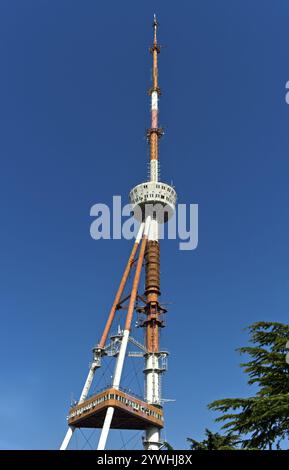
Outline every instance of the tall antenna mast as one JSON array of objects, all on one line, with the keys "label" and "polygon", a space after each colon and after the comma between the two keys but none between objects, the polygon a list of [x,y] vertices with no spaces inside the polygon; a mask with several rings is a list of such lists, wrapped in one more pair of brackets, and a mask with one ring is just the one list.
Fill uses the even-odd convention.
[{"label": "tall antenna mast", "polygon": [[[158,153],[158,144],[163,132],[158,126],[158,104],[160,93],[158,81],[158,55],[161,49],[157,42],[157,34],[158,22],[154,14],[153,27],[153,43],[150,49],[153,61],[152,74],[152,86],[149,92],[151,99],[151,127],[146,131],[150,149],[150,179],[136,186],[130,192],[131,207],[135,217],[140,223],[140,228],[125,268],[102,334],[98,343],[93,349],[93,360],[78,403],[70,409],[68,420],[69,428],[61,446],[62,451],[67,448],[75,430],[79,428],[102,428],[98,445],[99,450],[105,449],[110,429],[140,429],[145,431],[144,445],[145,449],[158,450],[162,445],[160,434],[164,424],[161,390],[161,377],[166,369],[167,352],[160,350],[159,330],[165,326],[164,317],[166,310],[160,303],[160,264],[159,225],[167,222],[174,212],[176,201],[176,193],[173,187],[159,180]],[[121,389],[122,374],[126,359],[129,341],[140,349],[140,354],[144,359],[145,390],[143,400]],[[117,359],[111,385],[106,389],[89,397],[95,373],[107,356]],[[109,336],[115,320],[115,312],[120,309],[128,309],[123,322],[123,328],[118,330],[116,334]],[[138,326],[144,329],[144,345],[132,336],[133,317],[136,311],[138,315]],[[138,294],[143,264],[145,273],[145,288],[144,295]],[[131,287],[128,295],[123,295],[132,269],[135,269]],[[136,300],[141,300],[141,307]]]},{"label": "tall antenna mast", "polygon": [[152,75],[152,86],[148,93],[151,95],[151,126],[147,134],[149,140],[150,146],[150,181],[158,181],[159,174],[158,165],[158,140],[163,133],[162,129],[158,128],[158,104],[159,96],[161,93],[158,83],[158,55],[160,52],[160,47],[157,42],[157,33],[158,23],[155,15],[154,14],[153,28],[154,32],[153,41],[153,45],[149,48],[153,58]]}]

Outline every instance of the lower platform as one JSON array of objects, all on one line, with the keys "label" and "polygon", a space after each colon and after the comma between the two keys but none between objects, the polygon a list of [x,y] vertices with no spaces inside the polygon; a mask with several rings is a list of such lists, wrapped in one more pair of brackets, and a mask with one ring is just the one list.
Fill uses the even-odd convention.
[{"label": "lower platform", "polygon": [[84,428],[101,428],[103,424],[106,413],[107,407],[114,407],[114,413],[111,425],[111,429],[128,429],[143,430],[151,426],[155,426],[161,429],[164,425],[162,408],[154,405],[149,404],[120,390],[109,388],[89,398],[82,403],[71,408],[69,413],[68,420],[69,426]]}]

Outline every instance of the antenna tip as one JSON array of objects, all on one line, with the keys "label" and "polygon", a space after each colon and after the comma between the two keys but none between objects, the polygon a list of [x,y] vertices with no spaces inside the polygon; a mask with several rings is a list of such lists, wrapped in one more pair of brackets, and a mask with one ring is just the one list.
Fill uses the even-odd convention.
[{"label": "antenna tip", "polygon": [[153,25],[155,28],[158,24],[156,16],[156,14],[154,14],[154,18]]}]

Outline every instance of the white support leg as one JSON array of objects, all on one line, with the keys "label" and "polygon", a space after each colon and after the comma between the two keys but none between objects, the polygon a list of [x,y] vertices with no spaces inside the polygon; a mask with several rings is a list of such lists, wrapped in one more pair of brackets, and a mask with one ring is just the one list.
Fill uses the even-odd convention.
[{"label": "white support leg", "polygon": [[72,437],[74,432],[74,428],[73,427],[69,427],[61,445],[60,450],[66,450]]},{"label": "white support leg", "polygon": [[[80,397],[78,404],[82,403],[86,398],[88,395],[93,379],[96,368],[95,364],[92,364],[91,366]],[[60,450],[66,450],[73,435],[75,428],[73,427],[69,427],[63,441],[61,445]]]},{"label": "white support leg", "polygon": [[[118,389],[119,387],[122,373],[125,357],[128,342],[129,334],[129,330],[124,330],[123,336],[117,360],[114,376],[112,387]],[[107,410],[106,415],[100,437],[98,445],[97,450],[104,450],[106,443],[110,427],[114,412],[114,408],[110,406]]]},{"label": "white support leg", "polygon": [[90,387],[91,387],[95,372],[96,368],[93,363],[90,369],[85,383],[78,403],[81,404],[87,397],[89,393]]},{"label": "white support leg", "polygon": [[98,445],[97,450],[104,450],[106,445],[106,443],[108,436],[114,412],[114,407],[108,407],[102,429]]}]

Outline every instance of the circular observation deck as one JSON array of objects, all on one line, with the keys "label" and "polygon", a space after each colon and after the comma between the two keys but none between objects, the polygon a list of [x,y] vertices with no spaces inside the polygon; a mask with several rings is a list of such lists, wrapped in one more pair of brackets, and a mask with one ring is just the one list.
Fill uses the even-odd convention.
[{"label": "circular observation deck", "polygon": [[171,186],[162,182],[148,181],[138,185],[131,190],[129,195],[132,211],[136,219],[142,221],[149,215],[150,215],[160,223],[165,223],[171,218],[175,210],[177,195],[175,189]]}]

